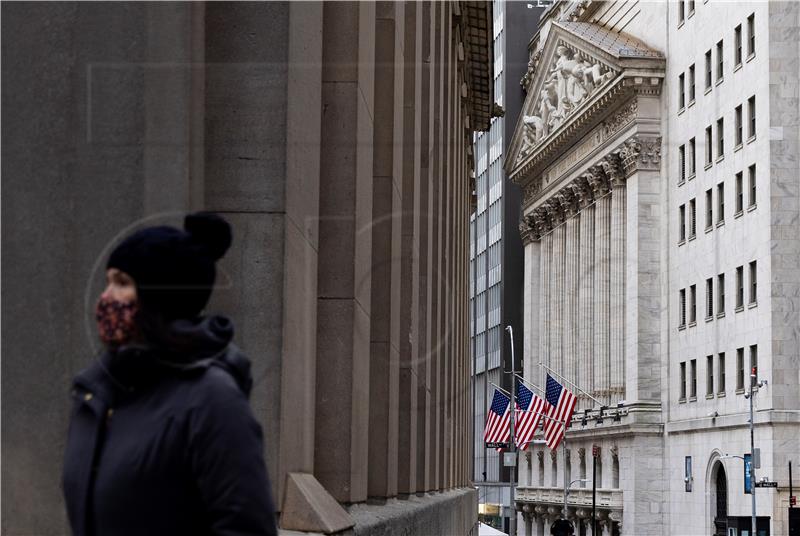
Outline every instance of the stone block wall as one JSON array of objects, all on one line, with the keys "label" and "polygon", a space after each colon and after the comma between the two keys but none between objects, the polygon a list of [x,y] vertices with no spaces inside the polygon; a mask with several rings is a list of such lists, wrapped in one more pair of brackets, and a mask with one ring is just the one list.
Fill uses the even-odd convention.
[{"label": "stone block wall", "polygon": [[355,533],[366,533],[382,513],[404,520],[403,511],[426,512],[414,522],[450,534],[471,532],[477,512],[470,483],[471,445],[467,275],[472,131],[488,124],[490,62],[487,24],[492,10],[486,3],[249,3],[225,4],[56,4],[3,6],[3,74],[4,276],[3,327],[3,534],[57,535],[67,532],[60,486],[61,456],[68,418],[70,378],[89,363],[97,349],[91,316],[109,247],[133,226],[157,223],[180,224],[183,212],[201,209],[218,211],[234,225],[234,245],[220,264],[217,288],[208,309],[233,316],[237,341],[252,360],[255,383],[251,403],[264,429],[266,458],[279,510],[288,472],[310,473],[340,504],[350,507]]}]

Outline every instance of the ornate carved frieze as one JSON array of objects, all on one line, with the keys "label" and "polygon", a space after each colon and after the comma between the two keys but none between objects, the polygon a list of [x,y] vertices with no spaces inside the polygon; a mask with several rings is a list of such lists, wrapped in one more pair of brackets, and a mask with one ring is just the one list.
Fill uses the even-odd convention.
[{"label": "ornate carved frieze", "polygon": [[601,165],[596,165],[589,168],[587,175],[589,184],[591,188],[595,199],[605,194],[609,191],[609,180]]},{"label": "ornate carved frieze", "polygon": [[523,207],[531,204],[536,197],[540,196],[549,181],[556,180],[557,176],[567,170],[597,147],[626,127],[635,120],[638,108],[635,98],[626,105],[590,134],[586,136],[584,141],[574,147],[572,151],[553,165],[543,174],[532,179],[523,188]]},{"label": "ornate carved frieze", "polygon": [[570,217],[577,213],[578,207],[577,199],[570,185],[567,187],[562,189],[554,196],[560,204],[565,217]]},{"label": "ornate carved frieze", "polygon": [[525,74],[520,81],[520,84],[524,89],[527,92],[532,81],[538,68],[542,53],[541,48],[530,55],[527,70]]},{"label": "ornate carved frieze", "polygon": [[592,190],[587,176],[583,175],[571,183],[570,186],[576,197],[578,202],[579,209],[583,209],[593,202],[594,199]]},{"label": "ornate carved frieze", "polygon": [[625,178],[622,165],[622,160],[618,154],[610,154],[605,156],[601,162],[602,167],[605,174],[609,179],[613,187],[621,183]]},{"label": "ornate carved frieze", "polygon": [[525,216],[519,225],[520,236],[524,246],[539,239],[541,235],[534,224],[532,216]]},{"label": "ornate carved frieze", "polygon": [[562,40],[555,47],[555,55],[542,83],[537,87],[538,94],[534,95],[526,114],[522,118],[524,129],[522,144],[517,160],[520,161],[526,158],[536,146],[561,126],[570,115],[584,102],[598,90],[616,77],[617,72],[604,63]]},{"label": "ornate carved frieze", "polygon": [[628,104],[623,107],[608,120],[603,125],[603,130],[606,138],[610,137],[618,131],[636,118],[638,111],[638,99],[632,99]]}]

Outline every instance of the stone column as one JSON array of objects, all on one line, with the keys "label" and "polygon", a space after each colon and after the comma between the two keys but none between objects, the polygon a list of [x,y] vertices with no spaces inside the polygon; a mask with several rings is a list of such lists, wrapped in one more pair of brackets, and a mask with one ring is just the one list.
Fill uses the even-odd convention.
[{"label": "stone column", "polygon": [[322,102],[323,110],[321,138],[330,142],[323,145],[320,164],[319,227],[319,255],[318,288],[316,395],[316,423],[314,472],[320,482],[340,503],[363,502],[367,497],[369,404],[369,382],[371,271],[371,238],[373,174],[373,154],[372,141],[374,80],[372,72],[360,67],[374,64],[375,5],[332,3],[323,7],[323,43]]},{"label": "stone column", "polygon": [[561,370],[563,366],[563,342],[562,338],[563,328],[563,317],[564,303],[563,299],[565,256],[565,229],[563,212],[559,202],[551,202],[549,208],[554,225],[553,238],[553,253],[551,285],[550,295],[552,316],[549,329],[550,351],[544,362],[552,369]]},{"label": "stone column", "polygon": [[541,330],[539,331],[544,315],[541,289],[543,285],[542,271],[544,255],[543,242],[541,235],[542,224],[540,215],[535,213],[526,217],[520,226],[521,236],[524,247],[523,322],[524,329],[523,344],[523,373],[526,378],[533,378],[538,368],[538,362],[540,355]]},{"label": "stone column", "polygon": [[[563,324],[563,361],[562,368],[556,370],[571,382],[575,382],[577,362],[578,338],[578,323],[577,319],[578,311],[578,291],[579,247],[580,238],[579,231],[579,216],[577,212],[577,200],[571,188],[567,188],[561,197],[565,212],[565,259],[563,301],[564,305]],[[576,392],[573,386],[565,384],[571,391]]]},{"label": "stone column", "polygon": [[[537,363],[542,362],[548,362],[550,354],[550,325],[552,321],[552,306],[551,293],[553,250],[553,233],[546,210],[542,209],[537,212],[542,226],[541,251],[540,256],[540,278],[542,283],[539,288],[541,308],[538,327],[539,341],[539,351],[536,357],[531,378],[541,378],[541,368]],[[539,379],[539,384],[543,389],[543,383]]]},{"label": "stone column", "polygon": [[609,308],[610,304],[609,289],[610,226],[610,202],[607,178],[601,168],[596,167],[591,170],[590,185],[595,199],[594,246],[594,253],[595,257],[593,279],[594,295],[593,314],[593,356],[593,396],[603,399],[606,395],[609,385],[608,373],[609,353]]},{"label": "stone column", "polygon": [[[593,203],[592,190],[586,177],[582,177],[574,187],[581,211],[580,222],[580,243],[578,283],[578,332],[579,336],[578,349],[578,372],[576,378],[576,383],[589,393],[594,392],[592,363],[594,342],[593,337],[593,311],[594,289],[593,281],[594,263],[594,227],[595,207]],[[594,405],[582,394],[578,394],[581,403],[580,410]]]},{"label": "stone column", "polygon": [[610,155],[604,160],[603,167],[610,179],[612,188],[611,203],[611,225],[610,304],[611,310],[609,392],[608,402],[612,404],[624,398],[625,336],[625,261],[626,217],[626,199],[625,176],[623,172],[620,158],[616,155]]}]

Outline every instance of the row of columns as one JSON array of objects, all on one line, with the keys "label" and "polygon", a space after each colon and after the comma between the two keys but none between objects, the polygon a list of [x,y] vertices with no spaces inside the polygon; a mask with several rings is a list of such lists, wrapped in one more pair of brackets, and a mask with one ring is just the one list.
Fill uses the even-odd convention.
[{"label": "row of columns", "polygon": [[[609,154],[598,164],[557,192],[527,216],[522,228],[526,246],[539,251],[532,256],[539,262],[539,281],[531,281],[530,292],[540,291],[540,307],[537,333],[532,334],[537,344],[530,344],[535,362],[541,361],[571,382],[606,403],[614,403],[624,397],[626,199],[625,176],[619,154]],[[579,398],[579,408],[590,407],[594,404],[589,398],[566,384]],[[539,377],[543,387],[546,373],[543,368]]]},{"label": "row of columns", "polygon": [[327,145],[321,159],[319,253],[317,323],[316,422],[312,473],[339,502],[352,504],[468,486],[472,464],[468,287],[471,138],[467,93],[469,57],[459,53],[465,20],[458,2],[323,3],[322,138]]},{"label": "row of columns", "polygon": [[[596,510],[596,532],[593,532],[593,526],[591,520],[591,509],[581,508],[571,520],[575,529],[575,534],[581,534],[577,523],[583,523],[586,536],[612,536],[619,533],[622,527],[621,520],[621,514],[615,511],[601,510]],[[528,511],[523,511],[521,515],[523,520],[525,536],[550,536],[550,530],[553,523],[560,518],[561,507],[551,506],[537,506]]]}]

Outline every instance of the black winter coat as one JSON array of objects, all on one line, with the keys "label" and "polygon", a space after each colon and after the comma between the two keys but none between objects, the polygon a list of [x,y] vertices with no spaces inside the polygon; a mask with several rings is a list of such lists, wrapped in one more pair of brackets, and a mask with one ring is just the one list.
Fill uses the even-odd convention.
[{"label": "black winter coat", "polygon": [[277,535],[274,507],[263,456],[262,432],[249,407],[248,397],[252,382],[247,358],[231,343],[233,328],[229,319],[219,316],[173,322],[171,330],[171,353],[127,345],[114,352],[107,352],[75,378],[72,392],[74,403],[65,454],[63,484],[70,524],[75,536],[194,536]]}]

